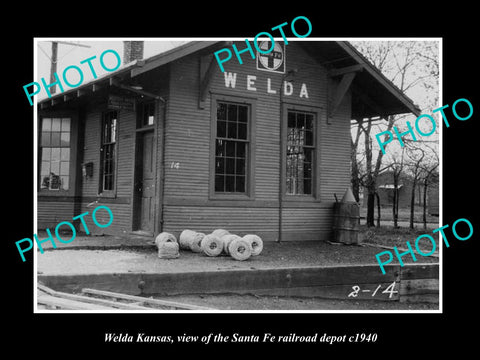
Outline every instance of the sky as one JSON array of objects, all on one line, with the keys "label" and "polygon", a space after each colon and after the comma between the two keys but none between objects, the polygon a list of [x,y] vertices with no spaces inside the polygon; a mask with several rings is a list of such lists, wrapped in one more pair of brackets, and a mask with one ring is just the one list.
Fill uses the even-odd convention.
[{"label": "sky", "polygon": [[[58,44],[57,65],[57,73],[60,79],[64,69],[71,65],[76,65],[82,69],[84,77],[82,84],[94,79],[87,63],[80,64],[80,62],[93,56],[98,57],[92,61],[95,71],[99,76],[107,72],[101,66],[99,62],[100,55],[106,50],[114,50],[119,54],[123,61],[123,40],[95,40],[91,38],[83,39],[71,39],[67,38],[55,39],[50,40],[64,41],[89,46],[89,48],[64,44]],[[41,78],[45,78],[46,84],[50,83],[51,50],[52,42],[42,39],[37,39],[36,47],[37,55],[37,68],[36,79],[31,81],[36,81],[40,83]],[[151,41],[145,41],[144,46],[144,58],[150,57],[180,45],[186,42],[186,40],[172,38],[170,39]],[[116,63],[115,57],[111,54],[105,54],[105,65],[114,67]],[[73,84],[80,79],[75,77],[77,73],[72,70],[67,72],[69,81]],[[38,96],[39,100],[48,97],[43,89]],[[64,86],[65,91],[71,88]]]}]

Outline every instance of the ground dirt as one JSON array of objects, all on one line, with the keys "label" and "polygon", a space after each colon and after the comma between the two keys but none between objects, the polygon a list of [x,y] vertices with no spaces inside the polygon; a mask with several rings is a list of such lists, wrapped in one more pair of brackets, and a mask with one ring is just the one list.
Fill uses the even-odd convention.
[{"label": "ground dirt", "polygon": [[219,310],[270,310],[274,311],[291,310],[299,311],[324,310],[350,310],[355,311],[372,310],[379,311],[408,310],[429,311],[438,309],[438,304],[426,303],[401,303],[397,301],[352,300],[347,300],[315,298],[290,297],[272,296],[241,295],[233,294],[222,294],[216,295],[207,294],[203,295],[188,295],[161,297],[155,297],[159,299],[173,301],[201,306],[205,306]]},{"label": "ground dirt", "polygon": [[[295,267],[322,266],[328,267],[367,264],[377,265],[375,254],[386,250],[380,246],[405,248],[407,239],[413,246],[416,236],[425,233],[421,230],[395,229],[391,227],[369,228],[361,226],[359,237],[360,245],[347,245],[329,242],[286,242],[282,243],[266,242],[262,253],[245,261],[235,261],[230,256],[209,257],[201,253],[181,250],[179,259],[159,259],[152,239],[137,239],[130,237],[103,237],[79,236],[70,244],[57,249],[48,249],[44,253],[36,252],[37,273],[45,275],[103,274],[114,273],[155,273],[209,271],[248,270]],[[370,310],[386,311],[403,310],[438,310],[438,304],[420,303],[401,303],[397,301],[350,300],[337,300],[331,299],[225,294],[196,294],[190,295],[160,297],[164,299],[209,307],[220,310],[347,310],[355,311]],[[419,257],[416,263],[439,263],[438,256]],[[410,255],[403,258],[406,263],[412,262]],[[425,247],[425,252],[432,248]]]}]

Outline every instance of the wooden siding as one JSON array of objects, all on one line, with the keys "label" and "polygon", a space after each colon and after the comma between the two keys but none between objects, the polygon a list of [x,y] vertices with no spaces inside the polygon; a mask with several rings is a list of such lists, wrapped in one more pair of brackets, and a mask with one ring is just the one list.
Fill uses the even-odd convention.
[{"label": "wooden siding", "polygon": [[[196,55],[189,56],[171,64],[170,90],[166,124],[164,211],[164,231],[179,232],[186,228],[206,232],[223,227],[240,234],[249,233],[259,233],[266,241],[278,239],[279,224],[280,108],[280,98],[291,107],[310,107],[318,113],[317,124],[320,135],[317,139],[318,154],[317,163],[317,192],[315,198],[304,201],[282,201],[282,240],[326,240],[331,236],[332,214],[334,195],[341,197],[350,183],[350,95],[345,96],[333,119],[327,125],[327,92],[332,95],[336,84],[332,82],[327,90],[327,71],[293,42],[286,46],[287,71],[294,68],[299,69],[292,79],[293,95],[281,95],[283,75],[257,70],[255,61],[245,52],[242,57],[244,62],[241,66],[234,57],[224,65],[226,73],[236,74],[235,88],[225,87],[225,75],[218,68],[214,73],[203,110],[198,108],[200,56]],[[254,168],[254,189],[252,199],[240,202],[209,199],[210,164],[211,120],[210,109],[212,93],[217,95],[238,96],[239,101],[256,101],[254,120],[255,142],[251,144],[255,149]],[[257,76],[254,84],[256,91],[247,90],[247,75]],[[307,85],[308,99],[298,97],[303,83]],[[267,93],[268,78],[272,89],[276,94]],[[237,48],[242,49],[245,45],[238,41]],[[178,163],[178,168],[171,167],[171,163]]]},{"label": "wooden siding", "polygon": [[[115,195],[112,197],[99,195],[100,171],[101,126],[102,112],[107,110],[106,105],[89,109],[86,113],[84,156],[83,162],[93,162],[93,176],[89,178],[84,178],[82,184],[82,194],[81,213],[87,212],[91,213],[98,205],[107,205],[111,210],[114,217],[113,223],[108,227],[103,229],[95,226],[90,215],[85,217],[87,225],[92,234],[117,234],[130,232],[132,225],[132,216],[131,212],[132,206],[133,177],[135,146],[135,138],[136,116],[134,111],[117,110],[118,117],[117,128],[118,134],[117,138],[115,180]],[[99,210],[97,218],[98,222],[107,224],[109,215],[105,210]]]},{"label": "wooden siding", "polygon": [[43,201],[39,200],[37,204],[37,227],[40,229],[44,229],[49,228],[53,231],[57,225],[59,223],[63,221],[70,221],[75,216],[74,211],[74,202],[73,197],[67,199],[62,201],[53,199],[53,197],[49,197],[48,201]]}]

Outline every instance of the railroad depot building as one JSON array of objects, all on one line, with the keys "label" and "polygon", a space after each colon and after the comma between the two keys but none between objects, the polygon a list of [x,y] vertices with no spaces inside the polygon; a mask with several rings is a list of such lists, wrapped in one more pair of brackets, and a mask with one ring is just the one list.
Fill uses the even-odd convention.
[{"label": "railroad depot building", "polygon": [[[152,236],[164,231],[179,235],[184,228],[207,233],[221,227],[239,235],[255,233],[266,241],[331,240],[335,194],[339,200],[350,185],[351,120],[411,112],[419,115],[419,109],[346,41],[289,41],[287,45],[276,41],[273,52],[252,59],[248,52],[242,54],[243,65],[234,57],[223,64],[225,72],[221,71],[213,53],[222,48],[231,47],[232,41],[194,41],[143,60],[143,42],[124,42],[124,63],[118,70],[38,102],[38,180],[37,229],[54,228],[60,221],[67,221],[100,205],[107,205],[115,215],[112,224],[104,229],[94,226],[90,217],[84,217],[90,230],[113,235],[143,234]],[[234,41],[238,49],[245,49],[245,42]],[[101,223],[101,213],[109,220],[108,213],[98,211],[97,218]],[[77,221],[77,229],[83,230],[81,223]]]}]

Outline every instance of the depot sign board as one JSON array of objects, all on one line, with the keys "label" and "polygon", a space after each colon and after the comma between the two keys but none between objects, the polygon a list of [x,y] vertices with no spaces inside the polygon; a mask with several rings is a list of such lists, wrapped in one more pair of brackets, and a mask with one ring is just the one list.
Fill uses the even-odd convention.
[{"label": "depot sign board", "polygon": [[[242,55],[248,53],[252,59],[256,59],[254,48],[255,48],[259,55],[258,63],[266,70],[271,71],[285,71],[284,62],[282,58],[284,52],[279,44],[275,42],[274,38],[271,33],[263,31],[257,34],[253,41],[253,47],[247,38],[245,41],[246,47],[240,50],[239,50],[235,44],[232,44],[233,52],[238,60],[239,64],[243,64]],[[310,35],[312,31],[312,25],[309,19],[304,16],[298,16],[292,20],[290,27],[292,34],[298,38],[304,38]],[[214,54],[221,71],[225,72],[223,64],[231,60],[232,58],[232,51],[228,48],[224,48],[215,52]],[[288,45],[288,41],[285,35],[284,27],[288,26],[288,21],[271,28],[272,31],[278,31],[282,37],[285,45]],[[308,26],[307,32],[303,34],[299,34],[297,27],[300,20]],[[269,37],[269,41],[259,42],[259,38],[264,38]],[[283,62],[283,69],[281,66]]]}]

